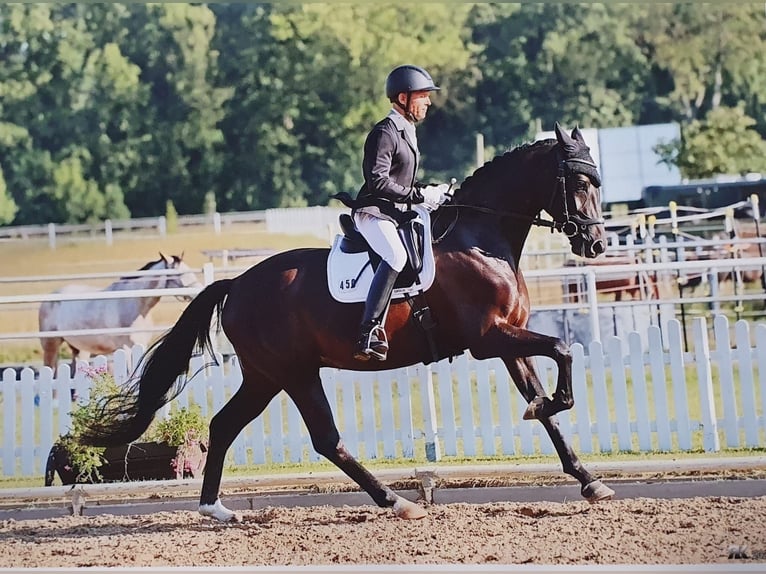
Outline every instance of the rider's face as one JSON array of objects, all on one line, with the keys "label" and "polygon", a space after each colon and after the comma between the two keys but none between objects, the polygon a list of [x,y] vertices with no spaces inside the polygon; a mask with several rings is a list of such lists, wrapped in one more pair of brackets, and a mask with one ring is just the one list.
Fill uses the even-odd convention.
[{"label": "rider's face", "polygon": [[[430,91],[416,91],[410,93],[409,112],[414,117],[415,121],[422,121],[426,116],[428,108],[431,104],[430,95]],[[407,103],[407,93],[399,94],[400,102],[404,107]]]}]

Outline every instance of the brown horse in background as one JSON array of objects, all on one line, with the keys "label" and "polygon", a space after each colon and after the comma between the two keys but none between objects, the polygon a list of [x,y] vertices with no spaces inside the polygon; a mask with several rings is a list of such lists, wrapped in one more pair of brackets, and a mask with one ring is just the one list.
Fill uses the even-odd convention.
[{"label": "brown horse in background", "polygon": [[[657,280],[647,271],[624,272],[608,273],[596,276],[596,290],[599,295],[613,295],[616,302],[620,302],[626,294],[635,300],[660,300],[660,295]],[[566,284],[568,300],[573,303],[580,302],[582,295],[588,291],[583,285],[584,281],[582,277],[570,278]],[[584,266],[634,265],[640,262],[636,258],[624,257],[607,257],[602,259],[588,262]],[[578,261],[566,261],[566,267],[581,266]]]},{"label": "brown horse in background", "polygon": [[[352,357],[363,303],[340,304],[331,297],[326,282],[327,249],[296,249],[270,257],[236,278],[213,282],[190,303],[174,327],[147,351],[141,375],[125,393],[105,400],[102,415],[92,422],[83,439],[89,444],[116,445],[136,440],[149,425],[157,411],[182,390],[191,355],[197,349],[210,349],[210,322],[216,312],[241,364],[243,380],[239,389],[211,421],[209,448],[199,507],[201,513],[227,522],[236,516],[220,502],[219,491],[226,452],[240,431],[264,410],[277,393],[284,389],[301,413],[316,451],[334,463],[383,507],[392,507],[398,517],[419,518],[426,514],[421,507],[397,495],[355,460],[341,440],[319,376],[320,367],[360,370],[391,369],[433,360],[429,346],[406,301],[394,301],[385,322],[391,348],[386,362],[359,362]],[[560,430],[555,414],[573,406],[570,348],[560,339],[526,330],[530,309],[529,293],[518,263],[531,225],[544,225],[566,233],[574,253],[593,259],[605,250],[598,172],[578,128],[569,135],[556,125],[556,137],[516,148],[482,166],[463,182],[451,201],[434,214],[436,280],[426,295],[437,325],[433,334],[439,358],[451,357],[468,349],[478,360],[500,356],[528,404],[524,419],[536,418],[544,425],[562,462],[563,470],[579,480],[583,496],[592,501],[610,498],[615,493],[586,471]],[[548,356],[558,364],[558,380],[550,399],[535,371],[532,356]],[[540,211],[547,211],[553,221],[539,218]]]}]

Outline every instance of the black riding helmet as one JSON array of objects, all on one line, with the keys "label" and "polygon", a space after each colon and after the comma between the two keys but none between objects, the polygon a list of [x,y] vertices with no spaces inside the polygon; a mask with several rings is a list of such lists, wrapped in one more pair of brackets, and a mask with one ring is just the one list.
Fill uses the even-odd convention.
[{"label": "black riding helmet", "polygon": [[391,102],[396,102],[399,93],[409,93],[417,91],[440,91],[439,87],[435,85],[433,79],[427,71],[420,67],[413,65],[402,65],[391,71],[386,80],[386,95]]}]

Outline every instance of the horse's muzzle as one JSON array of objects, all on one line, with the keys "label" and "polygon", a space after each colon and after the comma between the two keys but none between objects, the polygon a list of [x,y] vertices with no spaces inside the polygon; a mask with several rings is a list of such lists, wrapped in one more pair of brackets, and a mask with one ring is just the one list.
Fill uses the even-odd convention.
[{"label": "horse's muzzle", "polygon": [[598,239],[590,242],[585,242],[586,248],[588,251],[585,255],[590,258],[594,258],[604,253],[606,249],[605,244],[603,240]]},{"label": "horse's muzzle", "polygon": [[573,253],[586,258],[595,258],[604,253],[606,249],[604,241],[600,239],[591,239],[580,235],[570,238]]}]

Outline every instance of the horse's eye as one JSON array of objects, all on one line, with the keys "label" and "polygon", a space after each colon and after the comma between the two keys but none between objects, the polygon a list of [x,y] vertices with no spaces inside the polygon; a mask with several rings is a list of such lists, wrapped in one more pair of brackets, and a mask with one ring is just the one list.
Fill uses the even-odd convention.
[{"label": "horse's eye", "polygon": [[578,180],[576,186],[576,190],[579,192],[587,192],[589,188],[589,184],[587,181],[583,180]]}]

